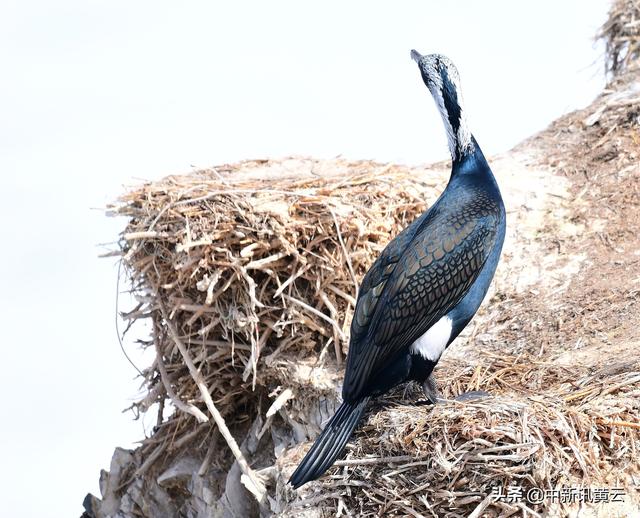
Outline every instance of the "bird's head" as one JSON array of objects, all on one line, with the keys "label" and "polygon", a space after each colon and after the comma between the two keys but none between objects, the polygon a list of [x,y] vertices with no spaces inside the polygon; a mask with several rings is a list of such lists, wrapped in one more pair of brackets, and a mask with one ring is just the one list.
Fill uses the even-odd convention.
[{"label": "bird's head", "polygon": [[459,159],[466,154],[473,151],[473,145],[471,135],[466,123],[466,118],[463,112],[463,102],[460,87],[460,79],[457,69],[451,60],[444,55],[436,54],[422,55],[415,50],[411,50],[411,57],[418,65],[424,82],[431,93],[445,125],[451,153],[454,160]]}]

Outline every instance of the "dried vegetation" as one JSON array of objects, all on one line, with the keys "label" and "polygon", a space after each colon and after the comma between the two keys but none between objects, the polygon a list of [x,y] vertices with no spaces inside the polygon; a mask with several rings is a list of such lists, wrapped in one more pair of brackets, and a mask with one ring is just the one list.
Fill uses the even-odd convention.
[{"label": "dried vegetation", "polygon": [[[440,168],[428,176],[406,168],[365,162],[291,160],[245,162],[147,184],[129,191],[111,210],[128,218],[119,251],[139,305],[123,316],[130,321],[149,320],[156,360],[144,372],[146,396],[134,405],[142,413],[158,405],[158,425],[136,452],[117,451],[110,473],[102,473],[103,499],[87,498],[88,516],[189,516],[275,514],[286,516],[466,516],[565,515],[577,512],[578,503],[498,501],[491,494],[493,487],[516,485],[524,488],[623,487],[626,503],[587,505],[586,516],[627,516],[639,511],[640,379],[638,316],[640,241],[630,225],[640,219],[639,123],[640,93],[637,59],[640,52],[640,13],[637,1],[617,0],[600,35],[606,42],[611,84],[590,107],[562,118],[512,152],[532,175],[536,171],[555,184],[566,183],[566,191],[548,196],[513,183],[498,159],[494,167],[510,207],[510,233],[491,297],[466,335],[447,354],[436,374],[446,398],[476,388],[489,391],[493,397],[475,402],[423,406],[414,386],[403,387],[372,405],[344,458],[324,478],[295,492],[284,484],[306,449],[336,405],[357,283],[385,244],[434,200],[447,175]],[[165,404],[175,407],[169,419],[162,419]],[[529,189],[522,204],[514,193]],[[519,282],[529,270],[539,272]]]}]

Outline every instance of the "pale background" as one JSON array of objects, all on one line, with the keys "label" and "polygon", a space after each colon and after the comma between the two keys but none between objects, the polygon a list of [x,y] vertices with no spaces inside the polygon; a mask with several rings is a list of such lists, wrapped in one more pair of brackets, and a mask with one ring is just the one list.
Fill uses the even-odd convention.
[{"label": "pale background", "polygon": [[[0,432],[0,514],[9,517],[79,517],[83,497],[88,490],[98,495],[99,468],[106,468],[115,445],[129,447],[144,434],[143,424],[120,412],[138,392],[139,381],[119,349],[114,328],[115,260],[96,257],[106,249],[97,244],[114,241],[125,222],[106,218],[98,210],[122,192],[124,184],[240,159],[298,154],[400,161],[409,164],[445,159],[448,153],[442,125],[408,50],[446,53],[459,65],[470,127],[487,155],[503,152],[565,112],[588,104],[603,87],[602,47],[593,45],[593,35],[606,18],[607,1],[549,1],[285,2],[43,1],[39,2],[3,0],[0,4],[0,200],[2,233],[0,314],[3,358],[0,388],[3,399]],[[137,362],[144,361],[128,340]]]}]

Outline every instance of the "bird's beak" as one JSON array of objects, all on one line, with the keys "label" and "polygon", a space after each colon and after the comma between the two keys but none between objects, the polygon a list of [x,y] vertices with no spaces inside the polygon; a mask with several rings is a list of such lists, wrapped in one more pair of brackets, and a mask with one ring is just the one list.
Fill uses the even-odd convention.
[{"label": "bird's beak", "polygon": [[419,63],[420,60],[423,56],[418,52],[414,49],[412,49],[410,55],[411,53],[411,58],[417,63]]}]

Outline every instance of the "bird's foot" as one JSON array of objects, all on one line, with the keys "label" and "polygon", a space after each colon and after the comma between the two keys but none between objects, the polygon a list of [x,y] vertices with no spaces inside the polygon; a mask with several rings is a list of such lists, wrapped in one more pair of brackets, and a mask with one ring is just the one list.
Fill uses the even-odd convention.
[{"label": "bird's foot", "polygon": [[454,398],[455,401],[462,402],[474,401],[491,397],[491,394],[485,391],[479,390],[475,390],[477,391],[472,391],[461,394]]},{"label": "bird's foot", "polygon": [[429,376],[422,384],[423,392],[426,398],[429,403],[434,405],[441,401],[441,399],[436,382],[433,375],[429,375]]},{"label": "bird's foot", "polygon": [[[427,401],[423,404],[430,404],[434,405],[438,403],[443,403],[449,401],[441,397],[434,377],[431,374],[422,384],[422,389]],[[453,401],[462,402],[467,402],[479,400],[491,397],[491,394],[482,390],[475,390],[477,391],[472,391],[461,394],[454,398]]]}]

